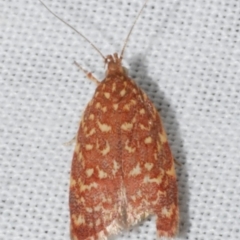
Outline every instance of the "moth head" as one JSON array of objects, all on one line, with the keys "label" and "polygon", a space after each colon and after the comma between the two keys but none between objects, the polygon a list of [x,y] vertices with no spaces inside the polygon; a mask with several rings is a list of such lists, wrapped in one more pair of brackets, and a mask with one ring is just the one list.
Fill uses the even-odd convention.
[{"label": "moth head", "polygon": [[127,74],[126,67],[125,69],[122,65],[122,58],[117,55],[119,54],[115,53],[112,55],[108,55],[105,59],[105,63],[107,66],[106,74],[107,76],[114,75],[122,75],[122,74],[126,75]]}]

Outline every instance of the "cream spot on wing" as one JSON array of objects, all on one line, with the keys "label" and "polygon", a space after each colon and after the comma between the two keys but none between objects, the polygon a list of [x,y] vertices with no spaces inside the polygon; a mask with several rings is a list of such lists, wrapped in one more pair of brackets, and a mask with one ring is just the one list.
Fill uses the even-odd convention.
[{"label": "cream spot on wing", "polygon": [[169,212],[166,207],[162,207],[161,212],[164,216],[168,215],[169,213]]},{"label": "cream spot on wing", "polygon": [[162,181],[162,179],[164,175],[163,174],[159,174],[157,178],[150,178],[150,176],[149,175],[145,175],[144,178],[143,183],[155,183],[160,184]]},{"label": "cream spot on wing", "polygon": [[77,226],[82,225],[86,224],[85,223],[85,219],[84,216],[80,214],[76,220],[77,221],[74,221]]},{"label": "cream spot on wing", "polygon": [[143,107],[140,111],[141,116],[142,115],[145,114],[145,109]]},{"label": "cream spot on wing", "polygon": [[120,168],[120,166],[114,159],[113,163],[113,167],[112,172],[114,176]]},{"label": "cream spot on wing", "polygon": [[94,120],[94,114],[90,114],[89,118],[90,120]]},{"label": "cream spot on wing", "polygon": [[[95,212],[97,212],[101,210],[101,205],[98,205],[93,208]],[[104,202],[104,199],[102,199],[102,202]]]},{"label": "cream spot on wing", "polygon": [[109,99],[110,97],[110,93],[109,92],[105,92],[104,94],[105,98]]},{"label": "cream spot on wing", "polygon": [[99,129],[103,132],[109,132],[112,128],[112,127],[108,125],[103,123],[103,124],[98,121],[97,122]]},{"label": "cream spot on wing", "polygon": [[86,211],[89,213],[92,213],[93,211],[93,209],[88,207],[87,209],[86,207]]},{"label": "cream spot on wing", "polygon": [[106,142],[106,146],[101,152],[104,157],[107,153],[111,152],[110,151],[110,146],[108,142]]},{"label": "cream spot on wing", "polygon": [[[89,224],[88,222],[88,227],[91,228],[93,228],[93,223],[91,221]],[[78,238],[78,240],[79,240],[79,239]]]},{"label": "cream spot on wing", "polygon": [[99,109],[101,106],[100,102],[98,102],[95,104],[95,108]]},{"label": "cream spot on wing", "polygon": [[82,151],[80,151],[77,156],[77,160],[83,162],[84,164],[83,157]]},{"label": "cream spot on wing", "polygon": [[168,170],[167,173],[170,177],[171,176],[175,177],[176,176],[174,164],[174,160],[171,156],[171,163],[172,161],[171,169]]},{"label": "cream spot on wing", "polygon": [[144,164],[144,166],[149,172],[153,167],[153,163],[150,163],[148,162]]},{"label": "cream spot on wing", "polygon": [[99,220],[98,218],[95,222],[95,225],[98,226],[101,224],[100,218]]},{"label": "cream spot on wing", "polygon": [[132,201],[134,201],[134,203],[137,199],[135,195],[133,196],[131,196]]},{"label": "cream spot on wing", "polygon": [[102,111],[105,112],[107,111],[107,107],[105,106],[106,107],[102,107]]},{"label": "cream spot on wing", "polygon": [[90,168],[86,170],[86,173],[87,177],[91,177],[94,171],[94,169],[92,168]]},{"label": "cream spot on wing", "polygon": [[137,101],[136,103],[136,100],[132,99],[133,100],[129,100],[131,101],[123,106],[123,110],[125,110],[129,111],[131,107],[136,105]]},{"label": "cream spot on wing", "polygon": [[136,105],[137,103],[137,101],[133,99],[132,98],[130,102],[132,106],[133,105]]},{"label": "cream spot on wing", "polygon": [[123,107],[123,110],[125,110],[129,111],[131,106],[129,103],[127,105],[126,103]]},{"label": "cream spot on wing", "polygon": [[165,134],[161,134],[160,132],[159,136],[160,134],[160,141],[163,143],[167,142],[167,138]]},{"label": "cream spot on wing", "polygon": [[112,91],[113,93],[116,89],[116,83],[113,83],[112,86]]},{"label": "cream spot on wing", "polygon": [[132,90],[136,95],[137,91],[135,88],[133,89]]},{"label": "cream spot on wing", "polygon": [[98,186],[99,185],[95,182],[91,182],[93,183],[87,184],[85,185],[83,182],[79,181],[80,191],[81,192],[85,191],[86,190],[91,190],[93,188],[97,188]]},{"label": "cream spot on wing", "polygon": [[90,131],[86,136],[88,137],[94,134],[95,132],[96,134],[96,132],[95,128],[91,129]]},{"label": "cream spot on wing", "polygon": [[77,143],[75,149],[75,153],[78,154],[80,150],[80,145],[81,144]]},{"label": "cream spot on wing", "polygon": [[130,121],[133,123],[137,122],[136,121],[136,116],[134,116],[134,118]]},{"label": "cream spot on wing", "polygon": [[126,122],[122,124],[121,127],[122,130],[129,131],[133,128],[133,124],[131,123]]},{"label": "cream spot on wing", "polygon": [[113,104],[114,111],[115,110],[119,109],[118,108],[118,104]]},{"label": "cream spot on wing", "polygon": [[74,180],[71,176],[70,183],[70,187],[74,187],[76,184],[75,178]]},{"label": "cream spot on wing", "polygon": [[86,133],[88,129],[86,126],[84,127],[83,128],[84,133]]},{"label": "cream spot on wing", "polygon": [[142,197],[142,193],[139,189],[136,194],[132,196],[131,195],[131,199],[134,201],[136,201],[140,198],[141,199],[144,199]]},{"label": "cream spot on wing", "polygon": [[106,107],[101,106],[100,102],[97,102],[95,106],[95,108],[100,109],[104,112],[108,111],[107,110],[107,107],[105,106]]},{"label": "cream spot on wing", "polygon": [[157,148],[158,152],[162,149],[162,145],[160,141],[157,141]]},{"label": "cream spot on wing", "polygon": [[137,165],[129,172],[129,176],[136,176],[140,174],[141,174],[141,169],[139,163],[137,163]]},{"label": "cream spot on wing", "polygon": [[146,93],[143,93],[143,96],[144,100],[147,100],[148,97],[147,97]]},{"label": "cream spot on wing", "polygon": [[98,169],[98,177],[101,179],[107,178],[108,174],[107,176],[107,173],[100,169]]},{"label": "cream spot on wing", "polygon": [[162,215],[168,217],[172,216],[173,213],[176,207],[174,204],[171,204],[170,208],[168,207],[169,208],[163,207],[162,210]]},{"label": "cream spot on wing", "polygon": [[131,153],[135,152],[136,148],[134,146],[134,148],[129,146],[129,144],[128,146],[129,141],[128,139],[125,143],[125,150],[126,150],[130,153]]},{"label": "cream spot on wing", "polygon": [[89,144],[86,144],[85,146],[86,150],[92,150],[93,149],[93,145]]},{"label": "cream spot on wing", "polygon": [[149,127],[147,127],[140,123],[139,125],[141,130],[149,130]]},{"label": "cream spot on wing", "polygon": [[120,95],[123,97],[126,93],[126,89],[125,88],[121,90]]},{"label": "cream spot on wing", "polygon": [[151,137],[147,137],[148,138],[145,138],[144,142],[146,143],[144,144],[148,144],[152,143],[152,138]]}]

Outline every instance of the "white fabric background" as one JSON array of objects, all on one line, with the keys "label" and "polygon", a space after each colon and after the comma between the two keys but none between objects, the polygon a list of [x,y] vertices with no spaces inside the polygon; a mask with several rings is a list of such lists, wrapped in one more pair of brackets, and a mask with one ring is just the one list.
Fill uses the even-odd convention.
[{"label": "white fabric background", "polygon": [[[179,239],[200,240],[240,239],[240,73],[240,0],[234,0],[160,0],[150,0],[135,28],[127,47],[124,58],[130,74],[151,98],[159,110],[166,129],[174,156],[182,165],[177,168],[179,187],[179,200],[181,217]],[[71,161],[74,146],[67,147],[62,144],[73,138],[77,130],[80,117],[87,103],[91,99],[96,86],[83,75],[73,64],[74,59],[101,79],[105,76],[102,59],[89,44],[53,16],[37,1],[18,0],[14,1],[1,0],[0,7],[0,140],[0,239],[17,240],[69,240],[68,186]],[[45,0],[46,4],[55,12],[91,39],[105,55],[119,51],[136,15],[144,0],[91,0],[87,1],[67,0]],[[130,230],[110,239],[156,240],[155,221],[151,218]]]}]

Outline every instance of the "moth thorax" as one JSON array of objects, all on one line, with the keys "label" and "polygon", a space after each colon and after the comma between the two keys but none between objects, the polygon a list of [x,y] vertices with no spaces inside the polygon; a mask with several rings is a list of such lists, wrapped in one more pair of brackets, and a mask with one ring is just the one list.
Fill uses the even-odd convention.
[{"label": "moth thorax", "polygon": [[120,75],[124,75],[127,73],[122,65],[122,61],[121,57],[119,57],[117,53],[112,54],[114,55],[108,55],[105,60],[105,62],[107,65],[106,76]]}]

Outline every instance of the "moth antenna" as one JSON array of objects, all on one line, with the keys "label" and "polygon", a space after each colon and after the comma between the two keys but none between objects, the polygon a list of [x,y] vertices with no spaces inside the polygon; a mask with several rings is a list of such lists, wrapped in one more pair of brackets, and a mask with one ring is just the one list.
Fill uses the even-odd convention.
[{"label": "moth antenna", "polygon": [[49,7],[46,6],[48,5],[46,5],[40,0],[39,0],[44,7],[52,14],[58,19],[73,30],[88,42],[101,56],[104,60],[105,62],[106,58],[105,57],[95,45],[86,37],[80,32],[72,26],[66,22],[61,18],[58,16],[52,11],[51,11]]},{"label": "moth antenna", "polygon": [[134,22],[127,36],[127,37],[124,42],[124,46],[123,47],[120,55],[120,59],[124,58],[123,57],[124,52],[130,37],[130,36],[132,32],[134,27],[135,27],[137,21],[142,12],[148,1],[149,0],[146,0],[141,9],[136,17]]}]

